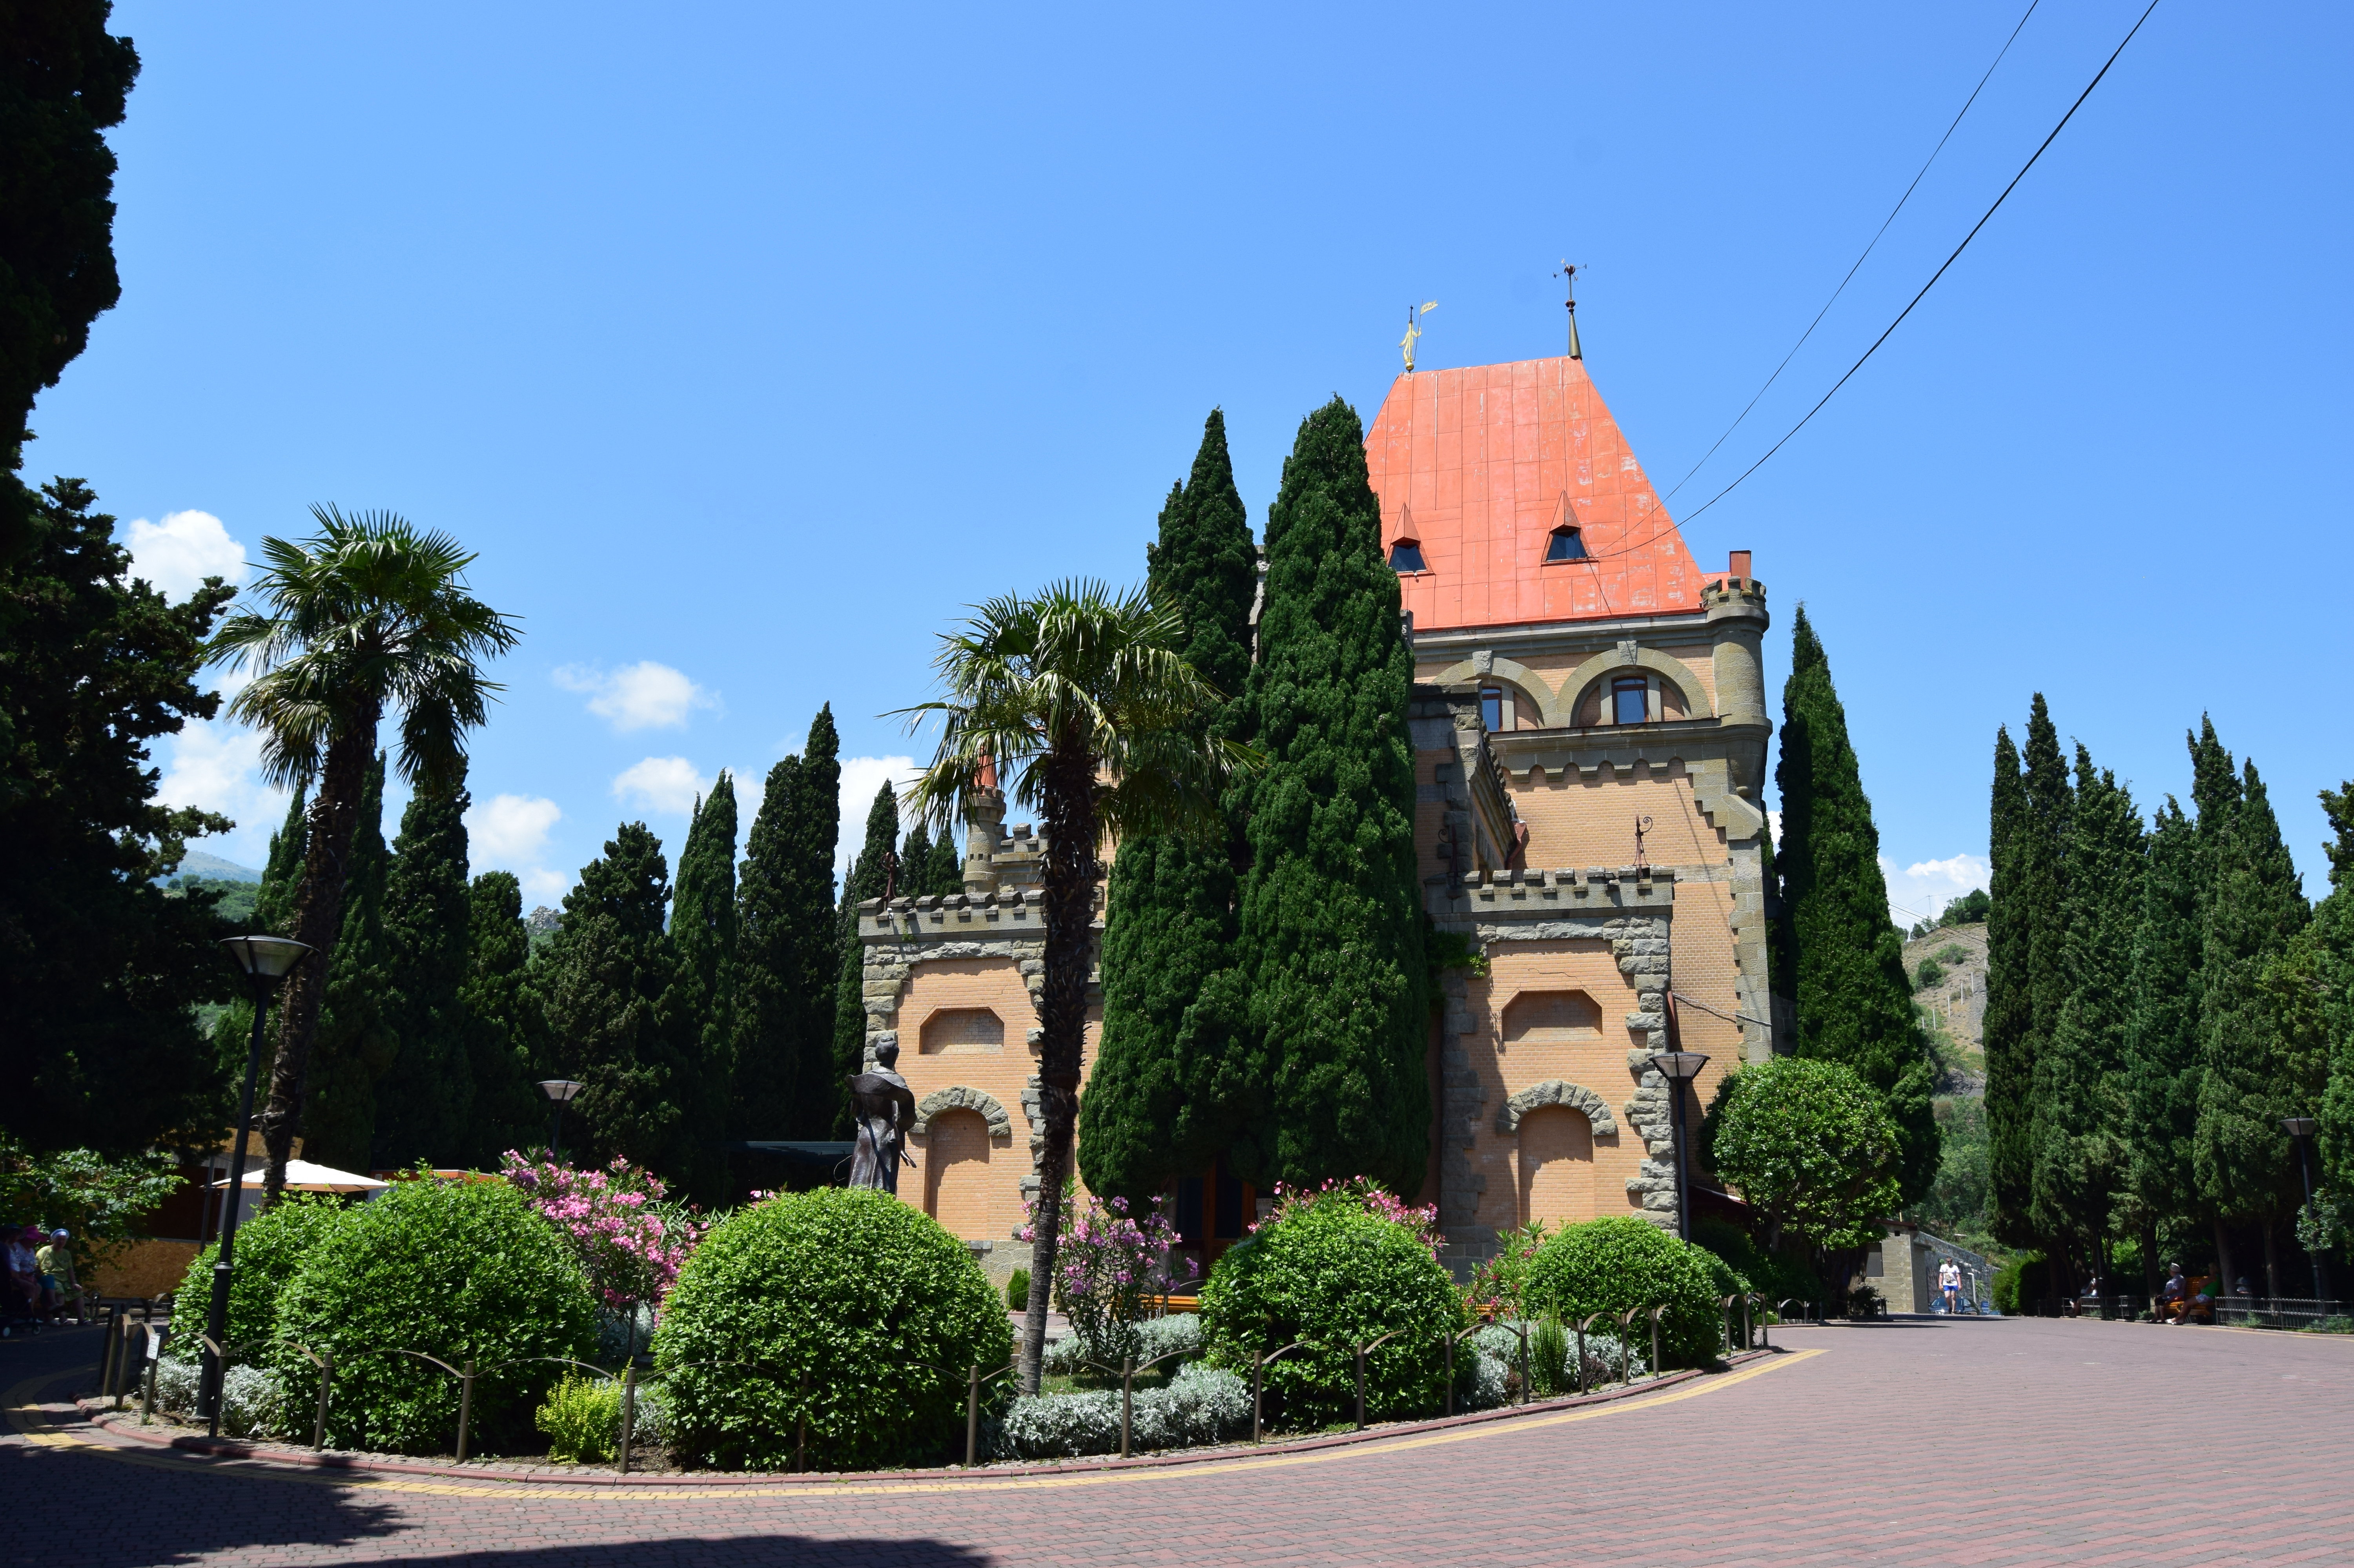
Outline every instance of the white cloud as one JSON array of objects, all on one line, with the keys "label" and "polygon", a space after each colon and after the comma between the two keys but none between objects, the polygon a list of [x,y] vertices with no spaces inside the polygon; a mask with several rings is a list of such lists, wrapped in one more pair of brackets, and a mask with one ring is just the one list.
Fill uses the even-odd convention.
[{"label": "white cloud", "polygon": [[561,874],[540,868],[532,868],[518,874],[526,909],[541,906],[560,906],[562,899],[571,889],[573,879]]},{"label": "white cloud", "polygon": [[1915,863],[1901,871],[1884,855],[1879,862],[1888,886],[1892,918],[1903,928],[1940,915],[1948,902],[1970,891],[1990,885],[1990,864],[1978,856],[1964,853],[1947,858]]},{"label": "white cloud", "polygon": [[198,841],[199,847],[230,859],[259,866],[270,833],[281,821],[289,799],[286,793],[265,786],[260,777],[261,741],[257,732],[224,720],[189,722],[171,741],[171,755],[159,784],[157,799],[161,804],[183,808],[193,807],[225,814],[237,821],[237,831],[218,838]]},{"label": "white cloud", "polygon": [[692,812],[697,797],[708,790],[712,781],[704,778],[688,759],[681,757],[660,758],[649,757],[626,769],[613,779],[612,794],[626,804],[634,803],[654,811],[683,816]]},{"label": "white cloud", "polygon": [[486,801],[477,801],[465,816],[472,859],[504,867],[535,864],[542,857],[549,832],[564,813],[551,799],[502,793]]},{"label": "white cloud", "polygon": [[233,585],[244,583],[249,573],[242,546],[230,536],[219,518],[203,511],[189,510],[166,514],[160,524],[140,518],[130,523],[126,545],[133,558],[133,573],[172,599],[184,599],[200,588],[205,577],[217,575]]},{"label": "white cloud", "polygon": [[845,875],[864,841],[866,819],[878,791],[886,779],[895,785],[904,808],[906,794],[917,771],[914,758],[907,756],[845,758],[840,762],[840,834],[837,844],[836,876]]},{"label": "white cloud", "polygon": [[608,720],[619,734],[649,728],[684,727],[693,709],[717,707],[717,696],[677,670],[650,660],[607,673],[594,666],[565,665],[552,673],[556,683],[568,691],[589,694],[588,712]]}]

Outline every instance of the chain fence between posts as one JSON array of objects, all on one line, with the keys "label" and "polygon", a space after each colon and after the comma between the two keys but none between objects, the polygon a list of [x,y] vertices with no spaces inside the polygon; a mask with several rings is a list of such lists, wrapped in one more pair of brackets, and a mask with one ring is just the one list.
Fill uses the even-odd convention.
[{"label": "chain fence between posts", "polygon": [[[459,1365],[414,1348],[379,1346],[345,1353],[292,1343],[320,1372],[312,1447],[323,1451],[336,1377],[366,1357],[411,1357],[458,1381],[460,1397],[453,1446],[457,1463],[465,1463],[469,1446],[473,1388],[478,1378],[512,1366],[546,1363],[572,1367],[621,1387],[616,1469],[627,1475],[631,1466],[640,1390],[648,1383],[687,1372],[733,1367],[796,1384],[793,1474],[808,1470],[809,1370],[733,1359],[642,1367],[635,1357],[616,1370],[561,1356],[525,1356],[483,1364],[464,1357]],[[143,1336],[139,1353],[143,1425],[154,1418],[157,1370],[171,1320],[119,1313],[110,1319],[100,1367],[101,1390],[122,1410],[133,1330]],[[1587,1341],[1597,1322],[1615,1317],[1620,1355],[1616,1382],[1632,1388],[1636,1323],[1648,1319],[1650,1340],[1648,1378],[1663,1377],[1659,1324],[1670,1303],[1590,1313],[1565,1330],[1575,1335],[1576,1396],[1586,1396],[1597,1387]],[[1252,1444],[1265,1442],[1266,1369],[1296,1351],[1347,1351],[1353,1362],[1356,1430],[1368,1427],[1368,1357],[1408,1332],[1399,1329],[1358,1344],[1303,1339],[1252,1358]],[[965,1466],[979,1464],[981,1393],[990,1384],[1018,1371],[1018,1361],[984,1372],[976,1363],[961,1371],[916,1360],[906,1365],[965,1382]],[[1722,1298],[1724,1352],[1770,1346],[1762,1295]],[[1132,1456],[1134,1379],[1156,1365],[1196,1353],[1183,1349],[1139,1362],[1130,1355],[1117,1367],[1091,1360],[1077,1363],[1120,1380],[1120,1457]],[[1456,1351],[1458,1342],[1496,1324],[1484,1320],[1440,1335],[1444,1372],[1443,1416],[1457,1414]],[[1518,1405],[1526,1406],[1535,1395],[1529,1350],[1531,1323],[1522,1319],[1511,1326],[1518,1340]],[[222,1369],[270,1344],[222,1345],[199,1331],[196,1338]],[[217,1436],[219,1393],[208,1419]],[[1736,1348],[1734,1308],[1742,1308]],[[1816,1305],[1785,1300],[1775,1315],[1792,1306]]]}]

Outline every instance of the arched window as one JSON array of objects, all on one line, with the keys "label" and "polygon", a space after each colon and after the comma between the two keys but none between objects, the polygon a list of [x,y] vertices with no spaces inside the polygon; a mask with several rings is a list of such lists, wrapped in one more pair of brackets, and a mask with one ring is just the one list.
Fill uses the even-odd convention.
[{"label": "arched window", "polygon": [[1603,1034],[1601,1007],[1583,991],[1549,991],[1519,992],[1504,1008],[1501,1020],[1501,1035],[1508,1046],[1527,1044],[1570,1044],[1599,1041]]},{"label": "arched window", "polygon": [[1504,716],[1505,694],[1500,687],[1490,686],[1482,688],[1480,694],[1480,708],[1483,726],[1489,733],[1500,733],[1504,728]]},{"label": "arched window", "polygon": [[1584,560],[1589,558],[1582,539],[1581,530],[1573,524],[1554,527],[1550,533],[1544,559],[1546,563]]},{"label": "arched window", "polygon": [[1648,722],[1649,716],[1649,681],[1638,676],[1616,678],[1611,684],[1611,722],[1616,725],[1638,725]]},{"label": "arched window", "polygon": [[1005,1028],[998,1013],[988,1008],[941,1009],[926,1018],[920,1029],[919,1046],[920,1054],[984,1053],[1002,1052]]},{"label": "arched window", "polygon": [[1411,537],[1402,537],[1392,545],[1389,555],[1389,564],[1394,571],[1403,574],[1424,572],[1427,570],[1418,542]]}]

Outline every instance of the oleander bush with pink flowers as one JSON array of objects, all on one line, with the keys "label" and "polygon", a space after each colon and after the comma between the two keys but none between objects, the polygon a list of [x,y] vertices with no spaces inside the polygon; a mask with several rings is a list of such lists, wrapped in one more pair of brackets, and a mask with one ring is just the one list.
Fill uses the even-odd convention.
[{"label": "oleander bush with pink flowers", "polygon": [[604,1170],[580,1169],[510,1151],[504,1156],[503,1175],[565,1236],[607,1309],[619,1312],[660,1303],[668,1294],[681,1268],[709,1227],[695,1209],[669,1199],[665,1184],[649,1171],[618,1156]]}]

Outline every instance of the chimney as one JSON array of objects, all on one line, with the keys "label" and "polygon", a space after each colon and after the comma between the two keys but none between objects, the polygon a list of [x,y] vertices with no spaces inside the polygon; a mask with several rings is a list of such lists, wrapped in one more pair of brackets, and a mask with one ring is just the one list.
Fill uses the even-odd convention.
[{"label": "chimney", "polygon": [[1729,576],[1737,578],[1748,578],[1752,574],[1752,552],[1748,550],[1731,550],[1729,559]]}]

